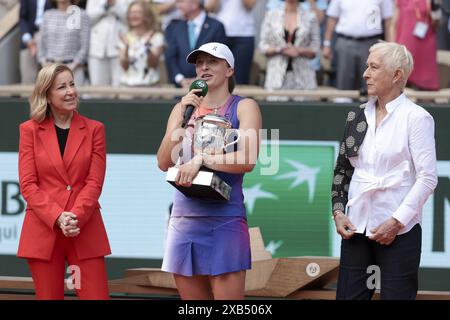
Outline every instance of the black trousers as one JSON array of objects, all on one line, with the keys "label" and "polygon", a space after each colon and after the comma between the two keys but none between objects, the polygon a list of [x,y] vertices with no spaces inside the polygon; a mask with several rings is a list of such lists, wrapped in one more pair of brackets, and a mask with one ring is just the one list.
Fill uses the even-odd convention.
[{"label": "black trousers", "polygon": [[379,244],[362,234],[355,234],[351,239],[341,241],[341,255],[336,299],[341,300],[367,300],[371,299],[376,288],[376,284],[379,279],[380,298],[388,300],[412,300],[416,298],[418,287],[418,271],[420,262],[422,230],[420,225],[416,224],[410,231],[404,234],[397,236],[393,242],[388,246]]}]

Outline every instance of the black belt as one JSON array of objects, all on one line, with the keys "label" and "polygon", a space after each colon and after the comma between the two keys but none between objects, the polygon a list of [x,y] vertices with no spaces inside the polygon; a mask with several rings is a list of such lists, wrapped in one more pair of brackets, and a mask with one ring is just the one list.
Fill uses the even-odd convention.
[{"label": "black belt", "polygon": [[349,40],[360,41],[365,41],[375,39],[381,39],[382,35],[381,34],[377,35],[370,36],[366,37],[354,37],[341,34],[338,34],[338,37],[341,37]]},{"label": "black belt", "polygon": [[69,64],[73,62],[73,60],[61,60],[47,59],[47,62],[52,63],[56,63]]}]

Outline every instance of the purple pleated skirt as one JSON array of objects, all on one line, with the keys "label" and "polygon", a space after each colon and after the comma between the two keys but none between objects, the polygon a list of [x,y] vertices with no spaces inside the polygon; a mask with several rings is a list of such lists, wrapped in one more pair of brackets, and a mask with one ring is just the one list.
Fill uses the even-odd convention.
[{"label": "purple pleated skirt", "polygon": [[168,272],[186,276],[201,275],[218,275],[226,273],[251,269],[251,258],[249,232],[246,219],[242,217],[171,217],[169,221],[165,252],[161,270]]}]

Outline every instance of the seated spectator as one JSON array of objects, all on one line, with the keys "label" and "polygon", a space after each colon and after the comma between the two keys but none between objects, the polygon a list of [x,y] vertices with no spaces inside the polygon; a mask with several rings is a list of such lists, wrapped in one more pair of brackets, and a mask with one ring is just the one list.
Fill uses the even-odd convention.
[{"label": "seated spectator", "polygon": [[75,84],[79,86],[83,85],[85,81],[85,64],[87,59],[89,47],[89,38],[90,26],[89,19],[85,11],[74,5],[75,0],[53,0],[57,8],[48,10],[44,14],[40,32],[40,37],[38,37],[38,48],[37,55],[39,63],[44,66],[53,63],[61,63],[65,64],[73,71],[74,75]]},{"label": "seated spectator", "polygon": [[267,63],[265,83],[265,88],[270,90],[277,89],[316,89],[317,85],[315,72],[311,66],[310,62],[316,55],[320,49],[320,44],[319,25],[315,14],[310,11],[305,11],[298,6],[299,0],[286,0],[284,8],[276,8],[267,12],[262,24],[261,35],[261,39],[259,45],[260,50],[267,56]]},{"label": "seated spectator", "polygon": [[165,32],[166,42],[167,46],[165,54],[165,60],[168,73],[170,80],[179,87],[188,88],[196,75],[195,66],[186,62],[187,55],[194,49],[205,43],[214,42],[226,43],[226,38],[224,26],[217,20],[208,16],[203,7],[203,0],[177,0],[176,4],[177,8],[183,16],[183,20],[174,20],[170,23]]},{"label": "seated spectator", "polygon": [[[413,56],[414,62],[414,68],[408,80],[408,86],[421,90],[439,90],[439,80],[437,62],[437,37],[436,33],[439,23],[433,23],[431,2],[427,0],[417,0],[413,1],[407,0],[395,0],[394,22],[393,20],[395,37],[395,41],[406,46]],[[419,28],[420,24],[423,27]]]},{"label": "seated spectator", "polygon": [[155,17],[148,1],[138,0],[132,2],[129,7],[127,15],[129,31],[121,36],[121,42],[119,43],[120,53],[120,63],[123,69],[123,73],[121,79],[121,84],[129,86],[147,86],[156,84],[159,80],[158,62],[164,49],[164,39],[163,34],[155,30]]},{"label": "seated spectator", "polygon": [[119,41],[119,35],[126,31],[126,16],[128,7],[132,0],[87,0],[86,11],[90,19],[91,25],[89,60],[88,66],[91,84],[95,86],[104,85],[118,86],[122,69],[119,60],[119,51],[117,45]]}]

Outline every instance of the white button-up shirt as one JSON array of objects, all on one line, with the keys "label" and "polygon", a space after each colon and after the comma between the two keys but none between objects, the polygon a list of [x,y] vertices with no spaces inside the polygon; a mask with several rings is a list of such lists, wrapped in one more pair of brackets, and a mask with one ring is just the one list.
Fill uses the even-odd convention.
[{"label": "white button-up shirt", "polygon": [[348,158],[355,170],[350,183],[347,207],[347,215],[356,228],[358,233],[364,233],[368,236],[372,235],[371,230],[393,217],[406,226],[398,234],[406,233],[416,224],[422,222],[422,208],[425,202],[437,185],[435,140],[434,139],[434,121],[432,117],[426,110],[407,99],[405,95],[401,95],[386,105],[387,114],[376,129],[376,98],[370,99],[365,109],[365,114],[368,126],[366,134],[357,157]]},{"label": "white button-up shirt", "polygon": [[393,17],[393,0],[335,0],[331,1],[327,10],[327,15],[338,19],[336,27],[336,32],[347,36],[358,37],[367,37],[382,34],[383,30],[382,24],[384,20]]}]

